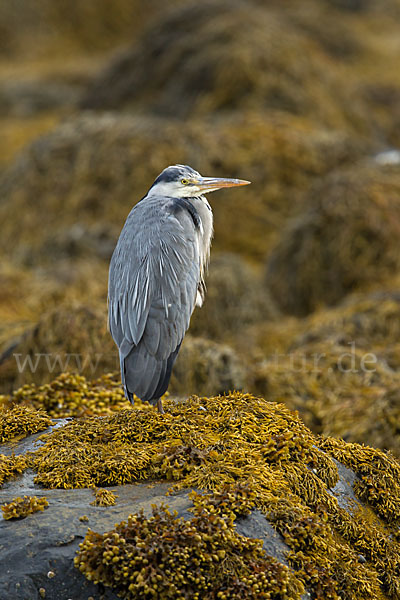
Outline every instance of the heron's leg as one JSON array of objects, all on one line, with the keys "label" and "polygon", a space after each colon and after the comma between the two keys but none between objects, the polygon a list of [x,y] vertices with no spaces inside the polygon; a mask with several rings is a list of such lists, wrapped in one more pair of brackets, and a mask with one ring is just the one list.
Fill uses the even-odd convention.
[{"label": "heron's leg", "polygon": [[160,414],[164,414],[164,410],[162,405],[162,401],[160,397],[157,402],[157,407],[158,411]]}]

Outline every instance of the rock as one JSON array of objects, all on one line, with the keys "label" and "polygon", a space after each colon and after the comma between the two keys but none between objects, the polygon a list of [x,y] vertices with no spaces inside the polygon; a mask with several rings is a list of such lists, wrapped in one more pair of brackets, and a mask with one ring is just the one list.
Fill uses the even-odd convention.
[{"label": "rock", "polygon": [[378,165],[396,165],[400,164],[400,151],[395,149],[391,149],[389,150],[383,151],[377,154],[374,158]]},{"label": "rock", "polygon": [[[102,589],[87,581],[84,577],[73,565],[73,558],[89,527],[105,530],[112,528],[116,522],[127,518],[130,513],[139,511],[143,506],[150,507],[150,503],[159,503],[164,499],[169,484],[162,484],[152,487],[145,484],[123,486],[117,492],[119,497],[117,506],[104,508],[91,506],[93,495],[91,489],[79,490],[49,490],[34,494],[46,497],[51,505],[43,512],[19,521],[6,521],[0,519],[1,534],[3,551],[1,556],[2,570],[0,577],[0,597],[10,600],[41,600],[39,589],[44,588],[46,600],[67,600],[71,597],[75,600],[86,600],[91,596],[97,598],[102,597],[106,600],[116,600],[117,596],[109,590]],[[32,477],[14,488],[5,486],[0,492],[0,503],[16,495],[33,493]],[[172,501],[171,505],[181,513],[191,505],[185,492]],[[84,515],[88,516],[88,522],[79,520]],[[8,549],[5,553],[6,543]]]},{"label": "rock", "polygon": [[[330,438],[317,438],[285,406],[237,393],[225,397],[193,399],[185,403],[167,403],[165,416],[157,414],[152,407],[127,410],[109,416],[61,421],[38,440],[39,434],[3,445],[0,451],[6,454],[23,453],[38,476],[31,469],[4,484],[0,491],[0,503],[10,502],[15,496],[28,495],[47,498],[49,505],[46,510],[20,520],[0,521],[2,570],[0,576],[0,596],[12,600],[34,600],[44,596],[51,600],[87,600],[91,595],[109,600],[116,598],[118,580],[112,578],[126,559],[125,539],[113,537],[117,527],[125,527],[130,514],[143,521],[129,552],[135,554],[140,538],[147,539],[157,522],[149,520],[152,511],[156,518],[166,518],[161,504],[166,504],[187,522],[197,518],[199,541],[186,550],[190,557],[203,542],[201,524],[210,519],[206,532],[215,543],[235,544],[243,550],[240,568],[265,560],[276,574],[258,582],[262,589],[275,590],[276,599],[306,600],[317,593],[356,600],[376,598],[395,600],[399,587],[398,570],[400,552],[396,534],[399,520],[400,468],[394,459],[380,451]],[[99,485],[101,478],[124,479],[126,484],[111,486],[117,496],[115,506],[93,506],[93,491],[78,484],[81,489],[53,489],[71,485],[70,475],[79,473],[83,465]],[[152,542],[162,552],[167,542],[170,553],[185,548],[185,537],[174,537],[180,526],[176,516],[170,515],[165,522],[168,540],[161,536]],[[105,551],[118,552],[119,559],[104,569],[104,562],[96,563],[96,550],[107,560],[102,543],[104,531],[114,540]],[[112,589],[88,582],[73,564],[79,544],[83,542],[75,565],[96,580],[111,583]],[[221,557],[214,556],[212,572],[206,571],[211,591],[221,572],[216,567]],[[234,564],[226,573],[225,585],[235,586]],[[150,547],[145,544],[140,555],[153,565]],[[144,452],[149,454],[140,470],[131,469]],[[140,598],[125,588],[119,597]],[[167,575],[158,561],[164,579],[174,580],[175,571]],[[165,496],[172,480],[176,485],[172,495]],[[207,492],[199,482],[208,476]],[[252,540],[260,539],[266,555]],[[43,489],[38,481],[52,485],[52,489]],[[202,489],[201,493],[188,494],[191,488]],[[177,568],[181,564],[178,552],[174,560]],[[188,575],[183,568],[180,586]],[[240,585],[253,586],[240,577]],[[85,543],[92,538],[92,547]]]}]

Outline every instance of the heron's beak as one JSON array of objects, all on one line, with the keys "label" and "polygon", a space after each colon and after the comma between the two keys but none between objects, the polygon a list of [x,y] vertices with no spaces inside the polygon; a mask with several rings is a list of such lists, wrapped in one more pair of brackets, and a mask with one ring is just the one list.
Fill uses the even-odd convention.
[{"label": "heron's beak", "polygon": [[241,186],[250,184],[251,182],[245,180],[220,178],[202,177],[196,181],[195,185],[203,192],[208,192],[216,190],[223,188]]}]

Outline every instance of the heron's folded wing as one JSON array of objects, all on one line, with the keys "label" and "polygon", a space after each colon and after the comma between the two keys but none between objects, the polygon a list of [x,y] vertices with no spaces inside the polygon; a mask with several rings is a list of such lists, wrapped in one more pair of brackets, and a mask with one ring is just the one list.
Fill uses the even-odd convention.
[{"label": "heron's folded wing", "polygon": [[200,277],[200,262],[196,227],[186,210],[176,210],[172,200],[168,200],[163,204],[151,202],[144,199],[131,211],[120,237],[110,265],[109,290],[109,319],[111,334],[125,356],[133,346],[137,346],[141,342],[149,353],[159,359],[165,359],[176,349],[189,325],[191,315],[194,308],[198,284]]}]

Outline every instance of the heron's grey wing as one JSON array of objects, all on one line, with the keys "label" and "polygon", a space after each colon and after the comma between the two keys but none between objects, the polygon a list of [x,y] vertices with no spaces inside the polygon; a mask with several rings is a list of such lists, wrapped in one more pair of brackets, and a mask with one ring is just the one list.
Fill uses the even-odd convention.
[{"label": "heron's grey wing", "polygon": [[120,350],[121,366],[125,367],[124,375],[128,389],[143,399],[149,399],[160,387],[165,377],[169,377],[173,362],[180,344],[188,327],[195,304],[200,273],[200,261],[196,227],[189,213],[178,207],[170,200],[162,204],[144,198],[133,210],[129,216],[120,237],[110,265],[109,292],[109,320],[111,332]]},{"label": "heron's grey wing", "polygon": [[129,351],[130,347],[137,344],[142,336],[149,309],[152,281],[149,275],[149,265],[148,254],[150,249],[148,241],[155,226],[155,219],[152,211],[147,215],[148,221],[146,223],[146,215],[138,203],[132,210],[128,217],[122,230],[110,263],[108,293],[109,324],[111,333],[121,352],[124,347]]}]

